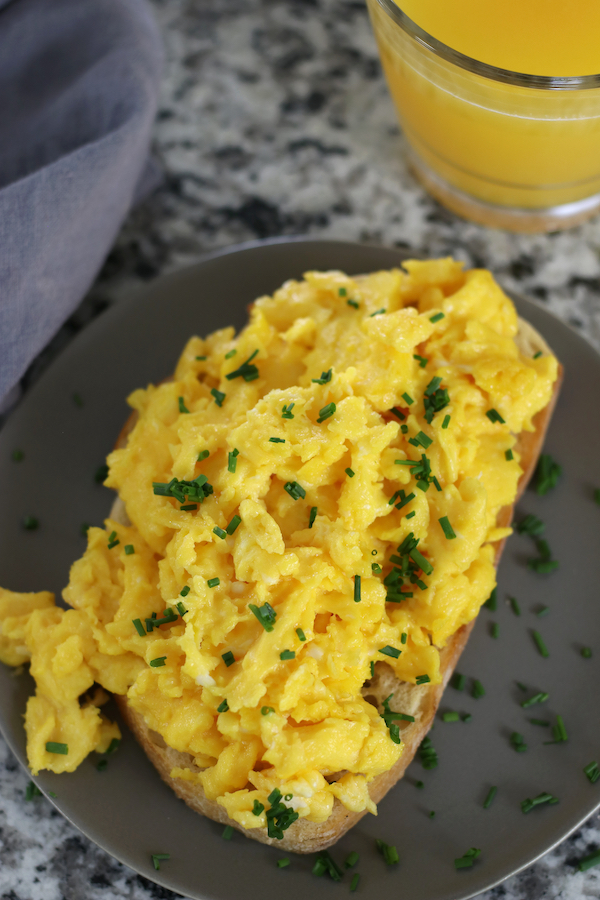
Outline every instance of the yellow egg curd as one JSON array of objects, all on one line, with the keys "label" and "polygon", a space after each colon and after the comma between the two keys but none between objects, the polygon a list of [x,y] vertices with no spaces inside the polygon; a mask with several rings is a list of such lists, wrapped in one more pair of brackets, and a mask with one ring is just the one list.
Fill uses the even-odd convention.
[{"label": "yellow egg curd", "polygon": [[553,355],[527,356],[517,346],[518,319],[513,304],[484,269],[464,272],[459,262],[444,258],[353,279],[341,272],[312,272],[254,303],[247,327],[236,337],[232,327],[189,340],[171,381],[134,392],[128,400],[138,416],[125,448],[110,453],[107,485],[119,492],[132,526],[108,519],[104,528],[89,528],[87,551],[73,566],[64,598],[70,609],[55,607],[52,595],[0,592],[0,656],[10,666],[29,661],[37,687],[25,714],[31,770],[73,771],[91,751],[103,751],[120,732],[99,713],[105,690],[123,695],[168,745],[191,756],[171,775],[197,783],[245,828],[266,826],[269,797],[283,795],[291,819],[327,820],[336,797],[351,811],[375,810],[367,783],[392,767],[403,750],[397,722],[382,717],[360,692],[376,666],[390,666],[398,679],[415,685],[440,682],[439,647],[475,616],[495,585],[494,543],[511,532],[496,525],[499,509],[514,502],[521,469],[515,435],[533,430],[532,417],[548,403],[558,371]]}]

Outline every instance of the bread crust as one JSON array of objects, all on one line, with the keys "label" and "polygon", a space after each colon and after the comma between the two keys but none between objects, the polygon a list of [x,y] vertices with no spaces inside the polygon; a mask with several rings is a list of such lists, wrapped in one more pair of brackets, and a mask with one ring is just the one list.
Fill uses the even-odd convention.
[{"label": "bread crust", "polygon": [[[282,850],[299,853],[311,853],[328,848],[360,820],[367,812],[352,813],[336,797],[331,815],[324,823],[313,823],[301,818],[288,827],[282,840],[270,838],[265,828],[246,829],[230,818],[223,807],[207,798],[201,785],[180,779],[171,778],[170,773],[174,767],[200,772],[191,755],[169,748],[159,734],[148,727],[141,714],[130,706],[126,696],[116,696],[116,701],[123,718],[161,777],[188,806],[211,819],[232,826],[249,837]],[[369,785],[369,794],[377,804],[403,776],[432,724],[446,686],[466,645],[475,624],[476,618],[455,633],[440,652],[441,683],[436,685],[415,685],[397,680],[390,666],[383,662],[376,663],[375,675],[363,688],[363,696],[381,710],[383,699],[394,692],[394,705],[415,718],[414,723],[401,723],[400,731],[405,750],[392,768],[376,777]],[[563,376],[563,370],[560,363],[550,402],[533,419],[534,432],[521,432],[517,437],[515,449],[519,452],[523,471],[519,481],[515,503],[500,510],[497,519],[497,527],[508,527],[512,522],[514,506],[521,497],[534,473],[548,427],[558,398]],[[551,352],[545,341],[529,323],[519,318],[519,330],[516,340],[522,352],[532,356],[538,351]],[[120,433],[115,447],[124,447],[137,419],[135,411],[129,417]],[[123,503],[117,498],[111,511],[111,518],[129,524]],[[497,569],[505,543],[504,539],[495,544],[495,565]]]}]

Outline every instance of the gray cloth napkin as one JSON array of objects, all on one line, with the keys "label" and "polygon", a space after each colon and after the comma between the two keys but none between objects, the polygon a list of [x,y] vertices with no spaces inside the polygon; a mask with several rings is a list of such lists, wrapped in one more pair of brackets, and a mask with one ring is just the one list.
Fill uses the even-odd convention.
[{"label": "gray cloth napkin", "polygon": [[148,150],[152,124],[156,113],[162,54],[159,34],[145,0],[0,0],[0,404],[31,362],[82,299],[103,262],[130,207],[147,182]]}]

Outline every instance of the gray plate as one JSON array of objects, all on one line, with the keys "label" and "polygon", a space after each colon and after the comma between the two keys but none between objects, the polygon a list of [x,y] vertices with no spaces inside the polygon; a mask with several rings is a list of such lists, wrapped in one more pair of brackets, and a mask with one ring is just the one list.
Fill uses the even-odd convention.
[{"label": "gray plate", "polygon": [[[391,889],[412,900],[465,900],[509,877],[562,840],[600,805],[600,784],[590,785],[581,768],[600,754],[600,723],[597,712],[600,557],[597,538],[600,513],[591,496],[600,479],[597,466],[600,426],[592,398],[600,380],[600,358],[584,340],[533,302],[516,297],[517,309],[542,333],[566,367],[566,379],[546,447],[566,471],[558,487],[545,498],[528,492],[518,512],[538,514],[547,522],[547,537],[562,566],[551,576],[534,575],[524,564],[533,549],[531,538],[514,536],[501,565],[498,612],[483,611],[459,667],[461,672],[481,680],[487,693],[481,700],[448,688],[441,709],[473,713],[471,723],[445,724],[438,718],[432,736],[440,767],[425,772],[418,761],[379,806],[379,817],[366,816],[331,852],[341,862],[352,849],[360,852],[362,881],[357,895],[378,899]],[[15,590],[62,590],[72,561],[82,553],[81,522],[101,523],[112,497],[92,480],[129,412],[123,399],[133,388],[169,375],[188,336],[231,324],[244,325],[246,304],[311,268],[339,268],[355,274],[397,265],[405,255],[396,250],[332,241],[290,240],[245,246],[208,257],[202,263],[160,279],[100,317],[73,342],[29,393],[0,435],[0,584]],[[125,728],[123,745],[102,775],[88,758],[72,776],[43,772],[37,780],[43,792],[56,792],[55,807],[98,845],[139,873],[195,900],[247,898],[330,898],[334,884],[311,875],[312,858],[294,857],[288,870],[275,868],[280,853],[236,834],[230,843],[221,840],[222,827],[190,811],[163,783]],[[23,766],[26,762],[22,715],[32,683],[28,675],[16,678],[0,666],[0,721],[5,738]],[[527,716],[547,717],[563,714],[570,742],[544,747],[550,730],[530,725]],[[550,693],[549,703],[523,712],[516,680]],[[559,797],[561,803],[522,814],[519,801],[546,790]],[[389,870],[374,849],[374,837],[398,846],[401,866]],[[453,860],[472,846],[483,848],[481,859],[471,870],[454,871]],[[536,651],[530,632],[538,628],[551,652],[546,660]],[[529,751],[516,754],[508,740],[515,729],[524,735]],[[26,533],[19,524],[27,513],[39,517],[40,530]],[[172,857],[155,873],[149,855],[167,851]],[[500,786],[490,810],[481,807],[490,785]],[[509,594],[518,597],[523,615],[516,617],[505,600]],[[9,460],[12,449],[22,447],[27,457],[19,465]],[[594,646],[595,658],[586,661],[579,653],[584,643]],[[495,641],[489,634],[491,621],[500,623],[500,637]],[[533,612],[546,604],[551,614],[539,620]],[[84,397],[83,409],[72,403],[73,391]]]}]

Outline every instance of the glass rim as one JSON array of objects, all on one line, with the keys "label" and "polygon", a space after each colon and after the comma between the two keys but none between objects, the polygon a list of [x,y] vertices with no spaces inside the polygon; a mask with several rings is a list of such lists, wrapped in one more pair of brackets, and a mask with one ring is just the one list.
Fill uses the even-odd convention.
[{"label": "glass rim", "polygon": [[546,76],[521,73],[497,67],[474,59],[454,49],[435,38],[415,23],[394,0],[376,0],[381,8],[410,36],[419,44],[439,57],[465,70],[494,81],[537,90],[565,91],[574,90],[582,90],[600,87],[600,74],[576,76]]}]

